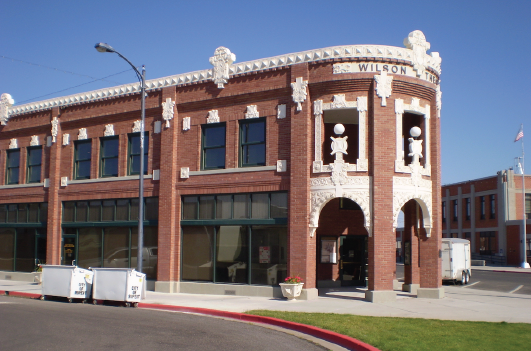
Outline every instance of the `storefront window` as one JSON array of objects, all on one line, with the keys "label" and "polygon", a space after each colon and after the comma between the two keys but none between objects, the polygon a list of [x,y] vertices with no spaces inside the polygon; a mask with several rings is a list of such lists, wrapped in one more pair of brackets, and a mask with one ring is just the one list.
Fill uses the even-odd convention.
[{"label": "storefront window", "polygon": [[0,228],[0,270],[5,271],[14,271],[14,250],[15,244],[14,246],[15,236],[15,230],[11,228]]},{"label": "storefront window", "polygon": [[248,226],[222,226],[217,228],[216,244],[216,282],[241,283],[248,283]]},{"label": "storefront window", "polygon": [[263,226],[252,226],[251,231],[251,284],[270,285],[276,285],[284,281],[287,274],[287,227]]},{"label": "storefront window", "polygon": [[182,280],[205,281],[213,281],[214,232],[214,227],[208,226],[191,226],[182,228]]}]

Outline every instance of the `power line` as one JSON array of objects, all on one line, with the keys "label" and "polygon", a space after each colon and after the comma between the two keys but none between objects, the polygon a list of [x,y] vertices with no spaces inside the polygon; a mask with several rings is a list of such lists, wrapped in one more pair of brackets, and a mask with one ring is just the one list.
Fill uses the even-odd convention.
[{"label": "power line", "polygon": [[95,79],[89,82],[81,84],[71,87],[54,92],[44,95],[36,97],[20,102],[17,104],[21,104],[35,100],[62,92],[69,90],[92,83],[98,81],[102,81],[107,78],[121,74],[128,71],[129,71],[133,70],[131,68],[99,79]]}]

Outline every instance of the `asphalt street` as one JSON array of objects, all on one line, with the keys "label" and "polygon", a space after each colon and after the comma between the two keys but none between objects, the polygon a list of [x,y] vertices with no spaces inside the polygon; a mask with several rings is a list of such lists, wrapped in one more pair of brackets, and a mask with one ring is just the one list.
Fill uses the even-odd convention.
[{"label": "asphalt street", "polygon": [[306,340],[278,331],[250,324],[190,314],[165,312],[142,309],[106,306],[86,304],[11,298],[0,296],[0,349],[5,350],[134,350],[142,349],[149,350],[235,350],[295,350],[316,351],[325,349]]}]

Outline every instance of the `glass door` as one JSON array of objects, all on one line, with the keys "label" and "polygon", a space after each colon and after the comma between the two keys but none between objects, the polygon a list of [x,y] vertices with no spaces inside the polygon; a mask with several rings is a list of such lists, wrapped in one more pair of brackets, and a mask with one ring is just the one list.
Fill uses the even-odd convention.
[{"label": "glass door", "polygon": [[366,244],[367,240],[366,236],[340,236],[340,260],[339,265],[340,269],[339,274],[340,274],[341,286],[365,286],[366,268]]},{"label": "glass door", "polygon": [[62,262],[63,265],[75,265],[77,261],[77,244],[76,235],[63,235]]}]

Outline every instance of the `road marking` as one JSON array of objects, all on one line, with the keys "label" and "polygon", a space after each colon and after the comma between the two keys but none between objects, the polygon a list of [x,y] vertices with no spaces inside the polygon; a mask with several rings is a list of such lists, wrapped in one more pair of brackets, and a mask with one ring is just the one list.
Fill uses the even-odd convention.
[{"label": "road marking", "polygon": [[480,281],[476,281],[476,282],[469,284],[465,286],[462,287],[465,288],[473,286],[479,283],[480,283]]},{"label": "road marking", "polygon": [[523,287],[523,285],[519,285],[519,286],[511,291],[509,291],[509,293],[513,293],[519,290]]}]

